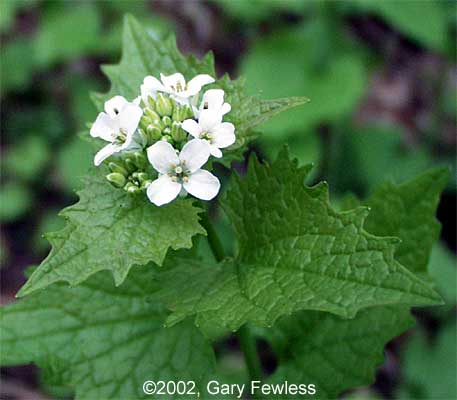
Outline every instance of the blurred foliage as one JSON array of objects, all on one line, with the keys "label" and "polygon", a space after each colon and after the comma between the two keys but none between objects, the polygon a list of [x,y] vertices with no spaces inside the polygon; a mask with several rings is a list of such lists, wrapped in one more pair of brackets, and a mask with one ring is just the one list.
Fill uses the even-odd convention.
[{"label": "blurred foliage", "polygon": [[447,13],[452,11],[452,1],[421,1],[419,6],[418,1],[410,0],[405,0],[400,2],[391,0],[380,1],[362,0],[356,0],[355,4],[363,12],[368,12],[376,14],[387,22],[398,28],[400,32],[418,41],[433,50],[445,52],[450,44],[448,40],[448,24]]},{"label": "blurred foliage", "polygon": [[4,171],[18,179],[25,180],[35,180],[37,176],[39,176],[50,157],[49,149],[45,139],[40,136],[27,136],[16,144],[11,146],[4,159]]},{"label": "blurred foliage", "polygon": [[433,165],[433,161],[425,148],[408,149],[402,141],[401,127],[384,125],[356,126],[347,123],[336,129],[328,150],[330,154],[327,175],[329,181],[338,191],[344,191],[351,186],[355,192],[369,192],[387,180],[396,183],[400,183],[416,176]]},{"label": "blurred foliage", "polygon": [[456,378],[455,371],[457,370],[456,351],[456,338],[457,334],[455,320],[454,323],[444,326],[435,339],[431,341],[427,338],[424,332],[417,332],[408,344],[403,355],[404,381],[399,390],[398,397],[406,399],[457,399]]},{"label": "blurred foliage", "polygon": [[[236,54],[236,73],[245,76],[248,90],[265,98],[297,95],[310,97],[311,102],[271,120],[261,128],[263,134],[253,149],[268,159],[274,159],[284,140],[289,143],[291,153],[301,161],[315,163],[312,180],[325,179],[329,181],[337,199],[349,192],[365,196],[383,181],[402,182],[435,165],[447,165],[453,168],[453,178],[446,191],[455,198],[456,186],[455,142],[443,140],[443,131],[448,120],[454,135],[457,104],[455,81],[445,79],[455,73],[456,5],[455,1],[383,0],[312,1],[290,0],[215,0],[188,10],[190,21],[201,6],[216,9],[219,40],[236,44],[245,41],[242,54]],[[158,17],[154,1],[71,1],[4,0],[0,2],[2,140],[1,156],[0,221],[8,228],[17,229],[26,219],[32,233],[29,251],[33,260],[44,255],[50,247],[42,235],[63,225],[55,210],[72,202],[80,178],[93,165],[90,145],[78,138],[77,132],[85,131],[98,112],[89,98],[89,92],[107,91],[107,83],[98,65],[117,61],[120,56],[122,16],[128,11],[140,19],[152,35],[162,37],[176,25],[189,26],[189,21],[180,19],[187,8],[171,3],[172,18]],[[455,357],[456,257],[442,243],[434,248],[429,267],[447,304],[430,312],[440,326],[433,338],[425,329],[416,333],[402,350],[403,376],[396,391],[400,398],[455,398]],[[449,74],[434,71],[407,76],[429,92],[429,107],[413,96],[406,105],[419,108],[419,125],[415,127],[399,118],[386,122],[375,118],[359,120],[362,107],[373,89],[373,76],[383,71],[402,70],[395,54],[402,50],[399,38],[428,56],[436,57],[453,68]],[[374,45],[357,31],[367,21],[392,33]],[[25,233],[2,234],[0,245],[2,263],[15,260],[12,242]],[[218,228],[229,253],[233,254],[231,230],[224,215],[220,215]],[[376,398],[377,394],[372,392],[356,392],[351,398]],[[224,368],[230,370],[238,362],[228,358]],[[192,40],[201,40],[197,34]]]},{"label": "blurred foliage", "polygon": [[29,210],[32,204],[32,195],[28,188],[20,183],[9,182],[2,185],[0,189],[0,221],[5,222],[10,222],[16,220]]}]

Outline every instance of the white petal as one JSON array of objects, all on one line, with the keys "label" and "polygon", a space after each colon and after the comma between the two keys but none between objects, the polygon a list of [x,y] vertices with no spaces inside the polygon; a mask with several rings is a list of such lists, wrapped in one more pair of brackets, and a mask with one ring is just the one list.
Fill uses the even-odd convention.
[{"label": "white petal", "polygon": [[205,200],[210,200],[215,197],[218,193],[220,188],[220,183],[217,177],[205,170],[199,169],[193,173],[189,176],[189,180],[183,184],[184,188],[192,195],[200,199]]},{"label": "white petal", "polygon": [[199,125],[195,120],[191,119],[186,119],[188,120],[183,121],[180,127],[191,135],[196,138],[199,138],[200,134],[202,131],[201,127]]},{"label": "white petal", "polygon": [[234,132],[235,128],[233,124],[227,122],[223,122],[214,128],[212,132],[213,138],[213,144],[220,148],[225,148],[235,143],[236,139]]},{"label": "white petal", "polygon": [[156,205],[159,206],[169,203],[177,197],[181,190],[182,186],[180,183],[172,181],[168,175],[164,174],[150,184],[147,188],[147,195],[150,201]]},{"label": "white petal", "polygon": [[126,130],[129,134],[133,134],[133,132],[137,129],[138,125],[143,113],[142,109],[138,106],[129,102],[124,108],[121,112],[119,116],[119,123],[120,127]]},{"label": "white petal", "polygon": [[214,110],[211,110],[207,109],[209,110],[204,110],[200,113],[199,118],[199,124],[201,127],[203,131],[211,131],[213,127],[214,127],[222,122],[222,114]]},{"label": "white petal", "polygon": [[156,78],[152,76],[147,76],[144,80],[142,85],[140,87],[141,96],[144,101],[147,101],[148,96],[153,96],[151,97],[155,98],[157,92],[160,91],[167,91],[167,90],[163,84]]},{"label": "white petal", "polygon": [[185,162],[186,167],[192,172],[196,171],[206,163],[210,155],[210,151],[208,143],[206,141],[198,139],[194,139],[185,144],[179,155],[180,162]]},{"label": "white petal", "polygon": [[224,115],[230,112],[231,110],[231,105],[228,103],[224,103],[221,108],[220,111],[221,114]]},{"label": "white petal", "polygon": [[201,104],[201,110],[206,109],[218,109],[222,107],[224,100],[224,91],[221,89],[210,89],[204,93]]},{"label": "white petal", "polygon": [[124,97],[120,96],[116,96],[111,99],[106,102],[105,101],[104,107],[107,114],[112,118],[113,118],[122,111],[122,110],[128,103],[128,102]]},{"label": "white petal", "polygon": [[177,102],[182,105],[188,105],[190,106],[191,104],[188,97],[183,97],[182,94],[186,94],[184,92],[180,92],[180,94],[170,94],[170,97],[174,99]]},{"label": "white petal", "polygon": [[97,152],[94,158],[94,162],[95,166],[99,166],[102,162],[113,154],[120,151],[122,147],[117,144],[114,144],[110,143]]},{"label": "white petal", "polygon": [[174,93],[175,92],[176,92],[178,85],[179,83],[182,91],[183,90],[185,89],[185,84],[186,84],[184,76],[181,73],[177,73],[170,75],[167,76],[161,73],[160,76],[161,76],[161,80],[167,89],[172,89]]},{"label": "white petal", "polygon": [[204,85],[209,84],[215,82],[215,81],[216,80],[209,75],[205,74],[201,74],[196,76],[188,82],[186,91],[188,95],[188,96],[192,96],[198,93]]},{"label": "white petal", "polygon": [[221,158],[223,154],[222,153],[220,149],[215,145],[213,144],[214,145],[210,145],[210,151],[211,155],[217,158]]},{"label": "white petal", "polygon": [[144,78],[143,84],[144,88],[149,90],[156,91],[161,91],[165,89],[164,86],[156,77],[152,76],[148,76]]},{"label": "white petal", "polygon": [[159,173],[166,174],[169,172],[173,165],[177,166],[180,162],[175,150],[170,143],[163,141],[158,141],[147,149],[147,153],[148,159],[151,164]]},{"label": "white petal", "polygon": [[99,137],[107,141],[111,142],[113,139],[112,134],[117,131],[117,125],[106,113],[102,112],[103,113],[99,113],[96,120],[92,126],[89,134],[93,137]]}]

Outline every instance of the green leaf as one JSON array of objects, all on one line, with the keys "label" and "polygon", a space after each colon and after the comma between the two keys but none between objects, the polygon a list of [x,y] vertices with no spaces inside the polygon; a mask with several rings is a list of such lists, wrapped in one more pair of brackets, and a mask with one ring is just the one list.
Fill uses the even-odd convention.
[{"label": "green leaf", "polygon": [[235,330],[248,321],[270,326],[278,317],[300,310],[313,310],[326,311],[345,317],[354,317],[361,308],[398,303],[414,305],[440,304],[440,298],[429,286],[396,261],[393,256],[398,239],[391,237],[376,237],[364,231],[363,224],[368,212],[366,208],[360,208],[347,212],[337,213],[329,206],[327,186],[323,184],[310,188],[303,184],[310,168],[297,166],[296,162],[289,161],[287,152],[283,152],[272,166],[251,160],[248,173],[244,180],[235,177],[222,205],[232,222],[239,244],[239,251],[235,260],[216,266],[186,261],[178,262],[163,273],[157,274],[164,287],[161,293],[174,312],[167,322],[172,323],[190,315],[196,315],[196,323],[206,328]]},{"label": "green leaf", "polygon": [[[212,53],[207,54],[200,62],[192,55],[185,57],[178,51],[174,36],[162,41],[148,32],[143,27],[135,18],[129,15],[125,20],[123,40],[123,51],[122,58],[119,64],[106,66],[102,68],[111,81],[112,85],[108,94],[104,95],[97,94],[93,96],[96,105],[101,111],[103,102],[109,98],[119,94],[129,99],[135,99],[139,94],[140,86],[147,75],[157,76],[161,73],[170,74],[180,71],[188,80],[199,74],[208,74],[215,77],[214,61]],[[252,138],[250,130],[278,113],[306,102],[307,98],[288,98],[273,100],[261,100],[255,97],[245,96],[243,86],[243,80],[231,81],[227,75],[212,86],[224,88],[226,95],[226,100],[232,105],[232,110],[227,116],[227,121],[231,121],[235,124],[237,141],[230,149],[235,150],[246,145]]]},{"label": "green leaf", "polygon": [[362,203],[372,209],[365,222],[365,228],[368,232],[380,236],[397,236],[402,240],[395,252],[395,257],[399,262],[410,270],[417,273],[425,273],[432,248],[439,236],[440,230],[440,225],[435,216],[441,193],[449,179],[449,171],[445,168],[438,168],[430,171],[410,181],[400,185],[389,183],[383,184],[374,194]]},{"label": "green leaf", "polygon": [[[413,325],[414,321],[407,308],[381,307],[360,311],[355,318],[345,320],[327,313],[317,312],[301,312],[279,320],[273,329],[267,334],[272,342],[275,352],[279,358],[279,367],[269,379],[269,383],[278,384],[283,382],[312,384],[316,384],[316,394],[309,398],[333,399],[346,389],[367,385],[373,382],[375,377],[375,368],[383,362],[384,354],[383,350],[386,343]],[[291,352],[290,343],[295,344]]]},{"label": "green leaf", "polygon": [[[293,382],[312,382],[317,384],[319,398],[334,398],[345,390],[369,384],[374,380],[375,367],[382,362],[383,348],[387,342],[407,329],[412,325],[413,321],[406,307],[376,307],[360,311],[354,319],[346,320],[327,314],[312,312],[303,312],[282,319],[274,327],[269,336],[282,361],[279,368],[271,378],[272,383],[286,380]],[[399,236],[402,240],[396,251],[396,258],[412,271],[425,272],[432,245],[437,240],[439,225],[434,216],[436,211],[440,192],[445,186],[448,179],[448,171],[444,169],[435,169],[403,185],[386,184],[364,203],[370,206],[371,210],[365,222],[365,228],[371,232],[380,235]],[[286,343],[297,343],[293,353],[288,352]],[[359,202],[353,199],[347,207],[355,207]]]},{"label": "green leaf", "polygon": [[69,386],[75,390],[77,399],[133,399],[146,398],[142,390],[143,382],[147,380],[194,380],[199,386],[208,374],[212,373],[215,361],[213,351],[209,343],[205,341],[200,332],[188,321],[170,329],[164,328],[163,324],[166,314],[163,306],[149,297],[156,289],[152,283],[151,269],[141,268],[131,273],[128,280],[121,287],[115,287],[108,273],[99,273],[75,289],[63,284],[57,284],[16,303],[2,308],[0,312],[2,365],[17,365],[33,362],[44,368],[52,376],[54,385]]},{"label": "green leaf", "polygon": [[190,248],[192,244],[191,237],[197,234],[205,234],[204,228],[200,227],[198,214],[201,210],[193,205],[190,199],[176,201],[164,207],[155,207],[142,196],[132,196],[121,190],[116,190],[105,181],[102,174],[86,178],[84,189],[79,192],[80,200],[77,204],[63,210],[61,215],[69,220],[67,226],[62,230],[47,236],[53,247],[51,252],[20,290],[17,296],[23,296],[58,281],[65,281],[73,285],[79,284],[96,272],[107,269],[112,271],[116,285],[121,285],[133,264],[142,265],[152,261],[161,265],[168,249]]},{"label": "green leaf", "polygon": [[456,285],[457,279],[456,256],[449,250],[446,247],[443,243],[437,243],[432,250],[428,268],[430,276],[436,281],[437,288],[440,293],[448,304],[452,307],[457,303],[457,289]]}]

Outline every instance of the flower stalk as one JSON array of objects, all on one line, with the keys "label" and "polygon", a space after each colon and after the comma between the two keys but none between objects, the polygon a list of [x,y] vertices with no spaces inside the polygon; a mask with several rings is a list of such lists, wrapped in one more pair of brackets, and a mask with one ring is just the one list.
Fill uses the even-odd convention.
[{"label": "flower stalk", "polygon": [[[255,339],[247,324],[245,324],[237,331],[237,335],[241,349],[243,353],[249,376],[251,381],[257,380],[261,380],[263,376],[261,364],[257,351]],[[221,241],[217,233],[206,212],[202,219],[202,224],[206,231],[209,244],[215,258],[217,262],[221,262],[225,257],[225,252]]]}]

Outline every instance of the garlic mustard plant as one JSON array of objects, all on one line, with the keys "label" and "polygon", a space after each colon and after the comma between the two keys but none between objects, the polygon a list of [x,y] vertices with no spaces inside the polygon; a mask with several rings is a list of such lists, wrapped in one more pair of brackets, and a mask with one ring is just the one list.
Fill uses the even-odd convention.
[{"label": "garlic mustard plant", "polygon": [[[160,40],[153,37],[130,15],[125,20],[123,56],[119,64],[105,69],[112,83],[110,93],[93,97],[100,112],[86,137],[97,148],[94,165],[83,180],[78,203],[61,211],[67,226],[46,236],[53,246],[50,254],[33,270],[17,295],[21,299],[0,309],[0,341],[2,365],[38,364],[54,389],[70,388],[78,399],[132,399],[161,398],[146,391],[164,382],[165,398],[197,399],[215,396],[215,376],[224,381],[222,360],[215,356],[214,345],[237,334],[245,362],[237,363],[236,375],[248,388],[261,382],[267,390],[245,393],[244,398],[268,397],[282,399],[297,395],[334,400],[349,389],[372,383],[386,343],[413,326],[411,307],[443,304],[427,276],[428,258],[441,229],[435,217],[440,195],[449,178],[447,169],[435,168],[404,184],[386,184],[367,199],[354,199],[336,209],[330,203],[328,185],[324,182],[308,187],[311,165],[300,166],[283,146],[274,162],[259,161],[253,153],[237,174],[231,166],[232,161],[244,161],[262,123],[282,111],[306,103],[305,98],[262,99],[247,94],[242,81],[216,77],[212,54],[200,60],[180,54],[173,39]],[[279,367],[268,377],[263,369],[255,342],[259,338],[270,344]],[[224,216],[225,243],[219,236],[218,217]]]}]

